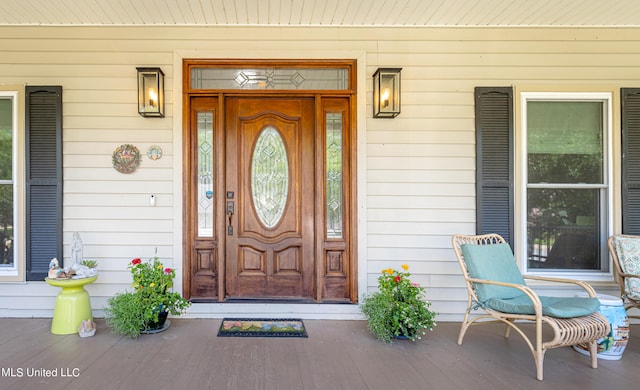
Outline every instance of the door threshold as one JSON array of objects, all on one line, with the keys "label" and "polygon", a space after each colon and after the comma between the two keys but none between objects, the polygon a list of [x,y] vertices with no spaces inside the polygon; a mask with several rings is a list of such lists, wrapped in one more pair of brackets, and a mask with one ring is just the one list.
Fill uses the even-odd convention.
[{"label": "door threshold", "polygon": [[233,303],[266,304],[314,304],[319,303],[311,298],[226,298],[223,303]]}]

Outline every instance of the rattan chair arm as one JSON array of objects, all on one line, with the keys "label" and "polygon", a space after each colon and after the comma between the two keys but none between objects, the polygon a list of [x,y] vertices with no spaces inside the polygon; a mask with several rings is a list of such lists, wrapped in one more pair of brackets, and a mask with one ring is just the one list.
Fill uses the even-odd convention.
[{"label": "rattan chair arm", "polygon": [[590,297],[596,297],[597,294],[594,288],[588,283],[583,281],[570,279],[554,277],[537,276],[531,275],[525,275],[524,278],[528,280],[533,280],[550,282],[557,283],[573,284],[581,287],[588,293]]},{"label": "rattan chair arm", "polygon": [[542,315],[542,305],[537,293],[532,289],[526,285],[511,283],[489,280],[472,278],[468,278],[469,281],[473,283],[478,283],[495,285],[507,287],[515,288],[525,293],[529,298],[532,302],[537,317]]}]

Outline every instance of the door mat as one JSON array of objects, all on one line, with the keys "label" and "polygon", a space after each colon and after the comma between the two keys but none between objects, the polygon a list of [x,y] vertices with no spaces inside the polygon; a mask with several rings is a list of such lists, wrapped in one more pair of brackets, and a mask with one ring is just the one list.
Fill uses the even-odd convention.
[{"label": "door mat", "polygon": [[308,337],[305,327],[301,319],[248,319],[224,318],[220,326],[217,337],[301,337],[305,338]]}]

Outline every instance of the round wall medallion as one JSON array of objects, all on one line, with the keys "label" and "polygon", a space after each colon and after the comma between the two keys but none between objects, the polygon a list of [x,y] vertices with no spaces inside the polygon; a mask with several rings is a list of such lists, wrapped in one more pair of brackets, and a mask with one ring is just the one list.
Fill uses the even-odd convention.
[{"label": "round wall medallion", "polygon": [[140,153],[138,149],[134,145],[128,144],[124,144],[114,149],[112,161],[114,169],[121,173],[131,173],[135,171],[139,165],[140,161]]},{"label": "round wall medallion", "polygon": [[156,145],[151,145],[147,150],[147,157],[152,160],[157,160],[161,158],[163,153],[161,147]]}]

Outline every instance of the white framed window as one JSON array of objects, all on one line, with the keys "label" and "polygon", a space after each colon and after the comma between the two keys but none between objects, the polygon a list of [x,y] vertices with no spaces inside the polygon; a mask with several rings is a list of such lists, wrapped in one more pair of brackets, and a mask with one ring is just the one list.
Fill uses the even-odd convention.
[{"label": "white framed window", "polygon": [[0,90],[0,278],[20,276],[17,238],[21,237],[19,231],[19,196],[19,192],[18,149],[19,134],[18,129],[18,105],[18,91],[12,91]]},{"label": "white framed window", "polygon": [[612,94],[607,92],[521,92],[521,129],[520,146],[517,153],[521,176],[519,226],[523,226],[518,251],[522,256],[523,270],[530,274],[553,274],[559,276],[594,279],[610,277],[611,273],[606,243],[612,225],[611,150],[612,122]]}]

